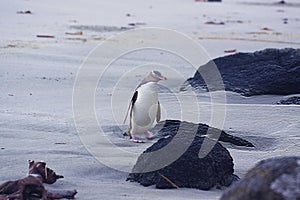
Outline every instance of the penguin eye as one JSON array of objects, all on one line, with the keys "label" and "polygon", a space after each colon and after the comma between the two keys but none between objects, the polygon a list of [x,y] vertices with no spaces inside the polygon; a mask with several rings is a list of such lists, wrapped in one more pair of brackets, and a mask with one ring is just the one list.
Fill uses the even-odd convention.
[{"label": "penguin eye", "polygon": [[154,70],[153,73],[160,77],[163,75],[158,71]]}]

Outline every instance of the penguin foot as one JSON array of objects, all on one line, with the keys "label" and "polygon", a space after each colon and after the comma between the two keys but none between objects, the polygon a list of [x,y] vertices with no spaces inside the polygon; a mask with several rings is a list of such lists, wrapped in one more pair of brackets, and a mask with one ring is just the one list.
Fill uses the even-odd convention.
[{"label": "penguin foot", "polygon": [[153,139],[154,138],[154,134],[152,132],[148,131],[145,133],[145,137],[148,139]]},{"label": "penguin foot", "polygon": [[145,143],[143,142],[145,141],[141,140],[136,139],[135,135],[131,135],[131,141],[137,143]]},{"label": "penguin foot", "polygon": [[131,139],[132,142],[137,143],[145,143],[143,140]]}]

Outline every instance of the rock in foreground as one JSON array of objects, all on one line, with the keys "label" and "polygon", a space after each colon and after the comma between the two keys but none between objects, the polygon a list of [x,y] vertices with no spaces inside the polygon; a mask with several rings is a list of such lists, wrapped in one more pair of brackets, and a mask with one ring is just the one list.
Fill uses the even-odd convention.
[{"label": "rock in foreground", "polygon": [[223,194],[221,200],[251,200],[255,199],[266,200],[300,200],[300,157],[283,157],[281,158],[276,158],[264,160],[260,162],[246,174],[246,176],[231,187]]},{"label": "rock in foreground", "polygon": [[[214,80],[216,77],[213,72],[212,67],[214,62],[221,75],[224,86],[226,91],[231,91],[239,93],[246,96],[271,94],[282,95],[296,94],[300,93],[300,49],[295,49],[290,48],[286,49],[267,49],[251,53],[239,53],[223,57],[217,58],[200,67],[193,77],[188,79],[181,89],[184,91],[189,83],[193,88],[200,89],[204,89],[208,90],[208,88],[202,77],[198,72],[204,71],[207,73],[207,77],[213,83],[220,83],[220,80]],[[210,84],[210,91],[220,90],[219,84],[214,85]]]},{"label": "rock in foreground", "polygon": [[[203,190],[208,190],[215,186],[229,186],[233,181],[239,179],[235,174],[234,176],[233,160],[227,149],[217,142],[210,152],[204,158],[199,158],[199,151],[204,141],[204,137],[197,136],[193,139],[191,145],[189,140],[183,135],[176,135],[179,137],[169,137],[161,139],[146,150],[143,154],[139,156],[138,160],[127,180],[139,182],[141,185],[146,186],[155,185],[156,187],[161,189],[181,187],[202,189]],[[147,172],[147,169],[150,169],[166,161],[175,154],[176,154],[178,149],[185,148],[187,145],[188,149],[177,159],[174,162],[154,171]],[[159,152],[164,147],[172,142],[173,146],[166,153]],[[149,152],[158,152],[157,154],[149,154]],[[142,174],[137,172],[145,170]]]}]

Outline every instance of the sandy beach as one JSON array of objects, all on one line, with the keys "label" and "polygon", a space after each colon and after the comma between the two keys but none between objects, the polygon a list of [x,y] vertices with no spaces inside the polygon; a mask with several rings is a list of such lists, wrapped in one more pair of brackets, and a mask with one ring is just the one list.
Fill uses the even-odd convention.
[{"label": "sandy beach", "polygon": [[[300,24],[299,11],[300,5],[297,0],[287,0],[287,4],[282,5],[268,0],[259,1],[225,0],[221,3],[199,2],[192,0],[156,0],[144,2],[136,0],[122,1],[102,1],[92,0],[87,2],[82,0],[72,1],[47,0],[41,1],[33,0],[11,1],[0,1],[1,12],[0,23],[1,28],[0,51],[0,151],[1,158],[0,171],[0,182],[21,178],[27,174],[27,160],[43,160],[59,174],[63,174],[65,178],[52,185],[45,187],[55,189],[77,189],[76,200],[101,199],[219,199],[224,190],[216,189],[208,191],[182,188],[178,190],[160,190],[153,187],[144,187],[136,183],[126,182],[127,175],[138,155],[156,141],[149,141],[143,144],[135,144],[122,137],[122,131],[128,127],[122,124],[130,97],[122,98],[131,93],[144,75],[151,63],[156,63],[160,66],[170,66],[162,71],[169,77],[163,86],[172,92],[162,91],[159,96],[163,111],[163,119],[178,119],[215,125],[211,119],[212,109],[209,92],[197,95],[198,110],[194,110],[192,106],[187,107],[186,117],[182,117],[178,109],[178,96],[184,99],[190,98],[190,93],[178,91],[184,80],[194,75],[195,69],[177,56],[158,50],[143,50],[120,57],[109,66],[95,89],[95,116],[106,137],[126,154],[110,154],[108,147],[101,155],[108,159],[112,158],[112,166],[102,162],[90,151],[92,147],[83,140],[78,131],[79,127],[74,118],[74,101],[73,90],[78,72],[93,50],[101,43],[118,35],[127,30],[154,27],[177,31],[185,35],[201,46],[210,59],[238,52],[252,52],[268,48],[300,48]],[[300,155],[300,107],[296,105],[276,105],[277,102],[290,96],[266,95],[247,97],[231,92],[226,92],[227,99],[225,104],[218,100],[226,109],[224,121],[222,129],[228,133],[247,139],[256,145],[254,149],[241,148],[225,144],[234,160],[235,174],[241,177],[260,160],[277,156]],[[167,37],[164,42],[171,45],[177,42]],[[97,59],[101,63],[110,59],[101,55]],[[199,118],[192,118],[197,112],[201,113]],[[103,141],[92,141],[96,144]],[[126,72],[126,77],[121,76]]]}]

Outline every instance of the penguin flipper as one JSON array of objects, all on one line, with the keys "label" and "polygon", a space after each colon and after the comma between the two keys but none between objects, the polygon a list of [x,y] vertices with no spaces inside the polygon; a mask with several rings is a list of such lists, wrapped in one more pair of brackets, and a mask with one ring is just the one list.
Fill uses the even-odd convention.
[{"label": "penguin flipper", "polygon": [[126,121],[129,113],[130,111],[130,118],[131,120],[132,113],[132,109],[134,105],[135,101],[136,102],[138,94],[138,90],[137,92],[136,90],[129,104],[126,114],[125,118],[123,122],[125,124]]},{"label": "penguin flipper", "polygon": [[161,117],[161,110],[159,100],[158,102],[158,106],[157,110],[156,119],[157,123],[160,121]]}]

